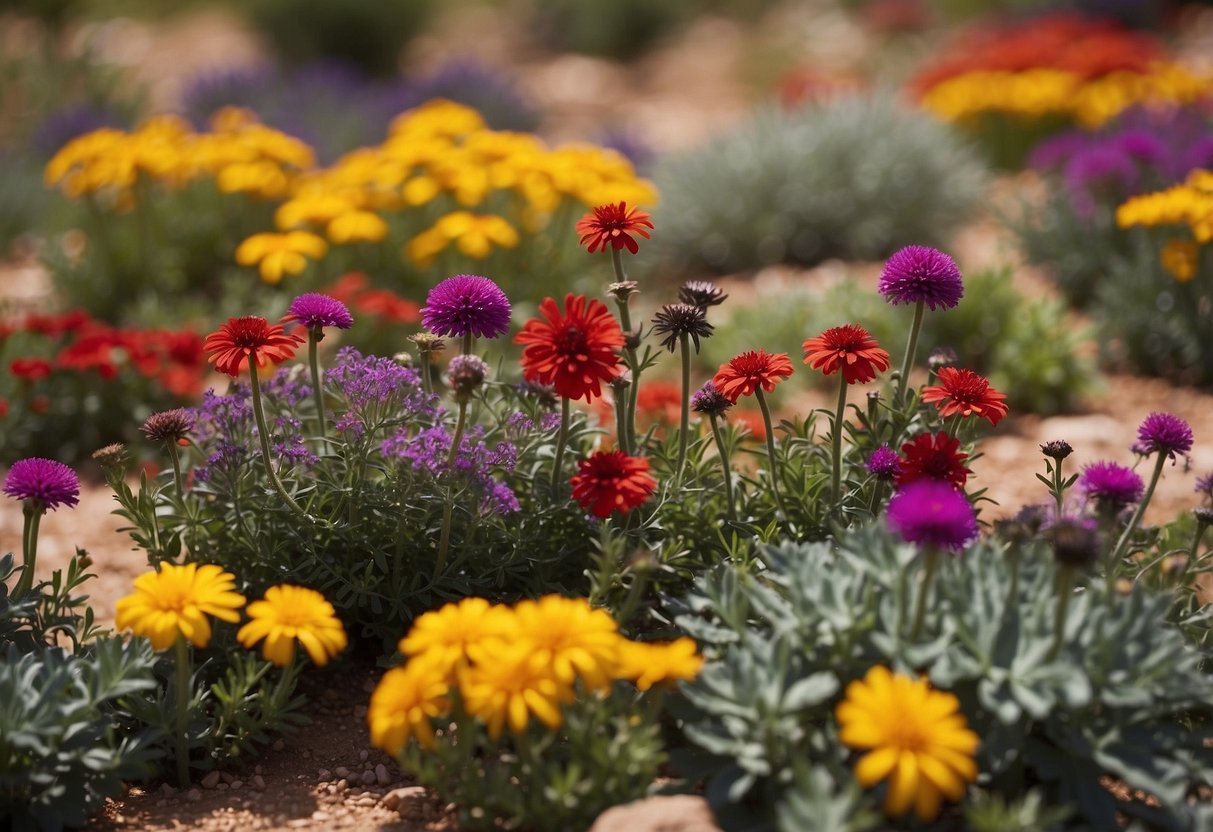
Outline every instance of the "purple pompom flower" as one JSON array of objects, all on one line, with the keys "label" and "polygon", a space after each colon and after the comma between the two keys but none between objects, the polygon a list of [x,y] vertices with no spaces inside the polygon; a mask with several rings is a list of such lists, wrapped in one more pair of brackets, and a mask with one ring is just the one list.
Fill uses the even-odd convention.
[{"label": "purple pompom flower", "polygon": [[883,444],[872,452],[866,463],[867,471],[878,480],[889,481],[897,477],[902,469],[899,455],[886,444]]},{"label": "purple pompom flower", "polygon": [[1148,415],[1138,428],[1138,442],[1140,447],[1147,455],[1156,452],[1175,459],[1176,454],[1186,454],[1191,450],[1193,443],[1193,434],[1190,425],[1180,417],[1169,413],[1155,412]]},{"label": "purple pompom flower", "polygon": [[886,261],[879,282],[879,291],[886,301],[893,305],[923,302],[932,310],[953,308],[958,304],[963,294],[963,285],[960,271],[953,259],[943,252],[924,246],[911,245],[898,250]]},{"label": "purple pompom flower", "polygon": [[460,337],[471,335],[484,338],[495,338],[505,333],[509,328],[511,307],[508,299],[502,290],[489,278],[472,275],[456,275],[441,282],[430,291],[421,312],[423,326],[437,335]]},{"label": "purple pompom flower", "polygon": [[949,483],[931,480],[918,480],[904,486],[888,503],[887,517],[890,528],[904,540],[928,547],[958,550],[977,536],[978,531],[974,512],[966,496]]},{"label": "purple pompom flower", "polygon": [[1112,462],[1103,461],[1084,466],[1078,482],[1078,489],[1101,507],[1117,511],[1141,499],[1145,484],[1138,474],[1128,467]]},{"label": "purple pompom flower", "polygon": [[2,492],[17,500],[29,501],[42,510],[54,510],[61,505],[76,506],[79,500],[80,483],[75,471],[63,463],[48,459],[35,457],[19,460],[12,465],[5,480]]},{"label": "purple pompom flower", "polygon": [[344,303],[327,295],[316,293],[306,293],[295,298],[288,309],[288,317],[302,324],[314,332],[324,327],[332,327],[340,329],[349,329],[353,324],[353,317]]},{"label": "purple pompom flower", "polygon": [[732,403],[722,394],[717,390],[712,382],[708,381],[698,390],[692,394],[690,402],[691,408],[697,412],[710,415],[719,414],[732,407]]}]

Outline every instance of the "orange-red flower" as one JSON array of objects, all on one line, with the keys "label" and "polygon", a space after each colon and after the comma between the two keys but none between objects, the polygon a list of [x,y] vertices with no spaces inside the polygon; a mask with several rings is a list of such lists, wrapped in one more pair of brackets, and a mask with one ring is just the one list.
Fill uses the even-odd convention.
[{"label": "orange-red flower", "polygon": [[771,392],[782,379],[791,375],[794,369],[786,353],[771,354],[761,349],[742,353],[721,366],[711,381],[717,390],[731,402],[736,403],[739,397],[752,395],[760,385],[765,392]]},{"label": "orange-red flower", "polygon": [[617,451],[599,451],[578,463],[579,472],[570,479],[574,497],[581,506],[600,518],[607,518],[615,509],[625,513],[640,505],[656,490],[657,482],[649,472],[649,465],[647,459],[629,456],[623,452]]},{"label": "orange-red flower", "polygon": [[925,387],[922,392],[922,401],[935,403],[944,419],[958,413],[964,417],[976,415],[986,419],[994,426],[1008,413],[1008,407],[1005,403],[1006,395],[990,387],[987,379],[970,370],[947,367],[941,369],[938,374],[939,385]]},{"label": "orange-red flower", "polygon": [[606,250],[609,245],[617,249],[625,248],[633,254],[638,253],[638,244],[632,235],[637,234],[647,239],[649,235],[643,227],[654,228],[649,214],[635,209],[628,210],[625,202],[621,201],[618,205],[610,204],[596,207],[588,214],[576,223],[575,230],[581,235],[580,244],[585,246],[588,242],[588,253],[594,253],[599,249]]},{"label": "orange-red flower", "polygon": [[278,363],[291,358],[300,344],[305,340],[303,335],[296,333],[286,333],[281,325],[272,325],[265,319],[254,315],[230,319],[205,339],[204,349],[208,354],[208,360],[214,363],[218,371],[234,377],[238,376],[243,362],[248,361],[262,368],[271,362]]},{"label": "orange-red flower", "polygon": [[53,368],[50,362],[41,358],[16,358],[10,364],[10,373],[14,376],[29,381],[36,381],[51,376]]},{"label": "orange-red flower", "polygon": [[525,380],[555,387],[556,394],[569,399],[585,398],[588,404],[602,395],[601,384],[616,377],[619,360],[616,350],[624,346],[625,340],[621,329],[604,304],[570,292],[565,299],[563,316],[554,298],[547,297],[538,307],[542,317],[529,320],[515,338],[515,342],[525,345],[521,361]]},{"label": "orange-red flower", "polygon": [[840,368],[847,384],[861,383],[873,380],[877,372],[886,371],[889,367],[889,354],[879,347],[878,343],[863,327],[852,324],[826,329],[819,336],[803,341],[804,362],[827,376],[836,373]]}]

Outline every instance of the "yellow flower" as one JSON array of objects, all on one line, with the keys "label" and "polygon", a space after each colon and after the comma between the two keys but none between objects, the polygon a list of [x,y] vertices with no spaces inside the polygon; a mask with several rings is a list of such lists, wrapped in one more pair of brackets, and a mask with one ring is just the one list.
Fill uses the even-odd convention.
[{"label": "yellow flower", "polygon": [[840,740],[849,747],[870,750],[856,763],[855,777],[865,789],[889,779],[884,808],[889,817],[901,816],[913,806],[920,821],[929,822],[938,816],[943,798],[956,802],[964,796],[966,784],[977,779],[977,767],[973,758],[979,742],[977,735],[968,728],[955,695],[931,689],[926,679],[894,674],[881,665],[871,668],[864,679],[849,683],[845,698],[836,708]]},{"label": "yellow flower", "polygon": [[285,195],[289,183],[286,175],[277,163],[266,160],[258,160],[250,162],[241,162],[228,164],[219,169],[216,179],[216,185],[222,193],[248,193],[267,199],[272,199]]},{"label": "yellow flower", "polygon": [[1171,239],[1163,247],[1160,253],[1160,259],[1162,266],[1179,281],[1185,283],[1191,280],[1195,276],[1199,262],[1200,248],[1193,240]]},{"label": "yellow flower", "polygon": [[554,731],[562,722],[561,703],[573,701],[572,690],[558,681],[549,662],[527,642],[487,641],[469,646],[469,657],[472,663],[460,671],[459,684],[465,708],[469,714],[483,720],[491,738],[497,739],[507,723],[512,733],[521,733],[526,729],[531,713]]},{"label": "yellow flower", "polygon": [[420,267],[425,268],[453,242],[464,256],[479,260],[487,258],[495,245],[504,248],[514,248],[520,240],[517,230],[501,217],[491,214],[475,214],[465,211],[455,211],[442,216],[432,227],[421,232],[404,247],[406,256]]},{"label": "yellow flower", "polygon": [[347,636],[332,606],[320,593],[310,589],[288,585],[279,585],[268,589],[263,600],[250,603],[246,611],[251,620],[238,631],[237,638],[244,647],[250,649],[264,638],[264,655],[267,660],[280,667],[290,664],[294,657],[296,640],[305,648],[314,663],[321,667],[347,646]]},{"label": "yellow flower", "polygon": [[338,244],[357,242],[380,242],[387,236],[388,226],[385,220],[376,213],[367,211],[349,211],[332,219],[327,226],[327,235],[332,242]]},{"label": "yellow flower", "polygon": [[371,696],[367,716],[372,745],[394,756],[398,755],[411,738],[416,738],[420,745],[427,748],[433,746],[434,732],[431,720],[447,713],[450,707],[449,686],[445,671],[429,660],[413,659],[403,666],[391,669],[383,677]]},{"label": "yellow flower", "polygon": [[457,603],[448,603],[438,610],[425,613],[415,620],[409,633],[399,643],[399,651],[407,656],[427,658],[446,672],[466,663],[469,648],[488,639],[503,639],[511,636],[516,625],[512,611],[504,607],[492,605],[484,598],[468,597]]},{"label": "yellow flower", "polygon": [[389,133],[393,136],[404,136],[422,138],[437,136],[455,138],[467,135],[486,128],[483,118],[474,108],[444,99],[434,99],[395,118],[389,126]]},{"label": "yellow flower", "polygon": [[213,564],[200,565],[191,563],[181,566],[163,562],[159,571],[146,573],[135,579],[133,593],[119,600],[116,605],[115,625],[120,629],[131,629],[135,634],[147,637],[155,650],[166,650],[174,644],[179,634],[200,648],[208,645],[211,635],[210,615],[235,624],[240,618],[238,611],[245,603],[245,598],[235,591],[234,576]]},{"label": "yellow flower", "polygon": [[524,600],[515,606],[516,638],[529,644],[539,659],[551,667],[551,671],[562,685],[571,687],[579,676],[590,690],[609,688],[615,666],[617,649],[621,640],[616,622],[606,611],[591,607],[587,600],[548,595],[536,601]]},{"label": "yellow flower", "polygon": [[319,191],[298,196],[280,205],[275,214],[275,224],[279,229],[286,230],[307,224],[325,224],[337,217],[349,213],[359,207],[348,196],[326,191]]},{"label": "yellow flower", "polygon": [[247,266],[258,265],[262,280],[275,285],[287,274],[298,274],[306,268],[309,258],[318,259],[327,252],[327,243],[317,235],[300,231],[292,231],[285,233],[258,233],[244,240],[235,251],[235,259],[241,265]]},{"label": "yellow flower", "polygon": [[619,645],[617,677],[632,680],[640,690],[646,691],[657,684],[693,679],[702,667],[703,659],[697,652],[697,645],[693,639],[684,637],[668,643],[647,643],[624,641]]}]

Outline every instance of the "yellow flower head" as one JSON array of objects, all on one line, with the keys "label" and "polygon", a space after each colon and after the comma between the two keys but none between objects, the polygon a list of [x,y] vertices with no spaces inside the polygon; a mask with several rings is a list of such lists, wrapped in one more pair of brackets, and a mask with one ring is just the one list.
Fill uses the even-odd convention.
[{"label": "yellow flower head", "polygon": [[268,589],[263,600],[250,603],[246,611],[251,620],[238,631],[237,638],[244,647],[250,649],[264,638],[264,655],[267,660],[280,667],[290,664],[294,657],[296,640],[303,645],[316,666],[322,666],[347,646],[347,636],[332,606],[320,593],[310,589],[288,585],[279,585]]},{"label": "yellow flower head", "polygon": [[432,719],[446,714],[450,710],[449,685],[445,671],[429,660],[413,659],[403,666],[391,669],[383,677],[371,697],[367,717],[372,745],[394,756],[398,755],[411,738],[415,738],[424,747],[431,748],[434,738]]},{"label": "yellow flower head", "polygon": [[1191,280],[1195,277],[1199,263],[1200,248],[1194,241],[1182,239],[1171,239],[1163,247],[1160,253],[1161,265],[1180,282],[1185,283]]},{"label": "yellow flower head", "polygon": [[658,684],[671,684],[680,680],[689,680],[696,677],[703,664],[703,658],[698,654],[696,642],[692,639],[684,637],[668,643],[646,643],[623,641],[619,646],[617,674],[619,678],[633,680],[640,690],[645,691]]},{"label": "yellow flower head", "polygon": [[607,688],[610,684],[621,640],[615,620],[605,610],[592,608],[586,600],[547,595],[537,601],[525,600],[517,604],[514,610],[517,623],[516,633],[519,640],[528,644],[537,656],[551,668],[551,672],[562,685],[571,687],[579,676],[590,690]]},{"label": "yellow flower head", "polygon": [[385,220],[376,213],[368,211],[350,211],[333,218],[327,225],[327,235],[334,244],[343,244],[359,242],[380,242],[387,236],[388,226]]},{"label": "yellow flower head", "polygon": [[304,231],[292,231],[284,233],[258,233],[244,240],[235,251],[235,259],[241,265],[247,266],[258,265],[262,279],[267,283],[278,284],[284,275],[300,273],[308,266],[308,258],[319,259],[327,253],[327,243],[319,236]]},{"label": "yellow flower head", "polygon": [[405,254],[416,265],[423,268],[431,264],[436,256],[453,243],[464,256],[479,260],[487,258],[495,246],[503,248],[513,248],[518,245],[520,238],[517,230],[504,219],[494,214],[476,214],[466,211],[454,211],[443,216],[431,227],[419,233],[405,246]]},{"label": "yellow flower head", "polygon": [[120,629],[131,629],[135,634],[147,637],[156,651],[167,649],[173,645],[179,634],[200,648],[208,645],[211,635],[210,615],[235,624],[240,618],[238,611],[245,603],[245,598],[235,591],[234,576],[213,564],[188,564],[180,566],[164,562],[158,572],[145,573],[134,580],[134,593],[119,600],[116,605],[115,625]]},{"label": "yellow flower head", "polygon": [[931,689],[926,679],[891,673],[885,666],[874,666],[863,679],[849,683],[844,700],[836,709],[841,741],[849,747],[869,750],[856,764],[855,777],[867,789],[888,778],[888,790],[883,808],[890,817],[901,816],[913,806],[918,818],[925,823],[937,818],[944,798],[958,802],[963,796],[966,784],[975,780],[978,772],[973,758],[980,740],[968,727],[955,695]]},{"label": "yellow flower head", "polygon": [[562,722],[561,704],[573,701],[572,689],[557,680],[552,666],[543,654],[535,652],[529,642],[479,642],[470,647],[469,654],[472,663],[462,668],[459,674],[459,686],[467,712],[485,722],[490,737],[496,740],[507,723],[513,733],[521,733],[526,729],[531,713],[554,731]]},{"label": "yellow flower head", "polygon": [[427,658],[447,672],[466,663],[470,647],[489,639],[500,640],[511,636],[515,626],[514,616],[508,608],[492,605],[484,598],[468,597],[457,603],[448,603],[438,610],[425,613],[416,619],[409,633],[399,644],[399,650],[406,656]]}]

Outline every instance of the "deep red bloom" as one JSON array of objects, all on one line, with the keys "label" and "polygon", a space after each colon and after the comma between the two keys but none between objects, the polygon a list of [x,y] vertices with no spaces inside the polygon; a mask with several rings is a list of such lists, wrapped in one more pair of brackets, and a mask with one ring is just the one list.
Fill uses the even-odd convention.
[{"label": "deep red bloom", "polygon": [[218,371],[234,377],[239,375],[242,363],[251,358],[259,368],[273,362],[282,362],[292,357],[300,344],[305,340],[303,335],[296,333],[287,334],[281,325],[271,325],[266,319],[255,316],[232,318],[205,339],[204,350],[209,353],[208,360],[214,363]]},{"label": "deep red bloom", "polygon": [[771,392],[780,381],[793,373],[793,368],[787,353],[771,354],[761,350],[743,352],[721,366],[711,381],[717,390],[731,402],[736,403],[739,397],[752,395],[760,385],[765,392]]},{"label": "deep red bloom", "polygon": [[922,479],[945,481],[959,489],[963,488],[971,471],[963,464],[969,454],[959,452],[959,440],[942,431],[934,434],[921,434],[902,446],[901,468],[897,480],[898,487]]},{"label": "deep red bloom", "polygon": [[873,380],[877,372],[886,371],[889,367],[889,354],[879,347],[878,343],[863,327],[852,324],[826,329],[819,336],[803,341],[804,362],[827,376],[836,373],[841,367],[846,384],[862,383]]},{"label": "deep red bloom", "polygon": [[91,321],[88,314],[82,310],[73,310],[59,315],[47,315],[35,313],[31,314],[23,321],[22,326],[26,331],[52,337],[58,337],[81,328]]},{"label": "deep red bloom", "polygon": [[581,506],[597,517],[606,518],[616,509],[625,513],[640,505],[656,490],[657,482],[649,472],[649,465],[647,459],[629,456],[621,451],[599,451],[578,463],[578,472],[571,479],[574,497]]},{"label": "deep red bloom", "polygon": [[41,358],[16,358],[9,365],[10,373],[14,376],[29,381],[36,381],[50,376],[53,368],[50,362]]},{"label": "deep red bloom", "polygon": [[588,404],[602,395],[601,384],[616,377],[619,360],[616,350],[624,346],[625,340],[621,329],[604,304],[570,292],[565,299],[563,316],[554,298],[547,297],[538,307],[542,317],[529,320],[515,337],[514,342],[525,345],[521,361],[525,379],[530,382],[553,386],[558,395],[571,399],[585,398]]},{"label": "deep red bloom", "polygon": [[421,321],[421,308],[417,303],[400,297],[388,290],[380,289],[373,289],[362,292],[352,304],[353,308],[360,313],[377,316],[385,322],[409,324]]},{"label": "deep red bloom", "polygon": [[581,236],[579,243],[585,246],[588,242],[588,253],[594,253],[599,249],[606,250],[609,245],[617,249],[625,248],[633,254],[638,253],[638,244],[631,234],[638,234],[648,240],[649,235],[643,227],[654,228],[650,214],[634,209],[628,212],[625,202],[621,201],[618,205],[610,204],[596,207],[576,223],[575,229]]},{"label": "deep red bloom", "polygon": [[958,413],[963,416],[978,415],[995,425],[1007,415],[1006,395],[990,387],[987,379],[970,370],[946,367],[939,370],[938,377],[941,384],[924,388],[922,392],[922,402],[936,402],[941,415],[946,418]]}]

